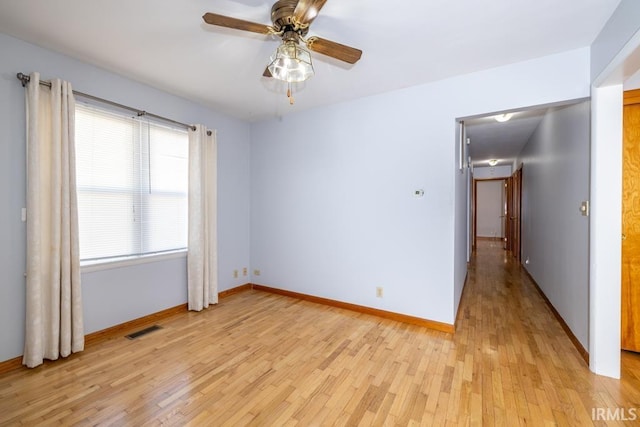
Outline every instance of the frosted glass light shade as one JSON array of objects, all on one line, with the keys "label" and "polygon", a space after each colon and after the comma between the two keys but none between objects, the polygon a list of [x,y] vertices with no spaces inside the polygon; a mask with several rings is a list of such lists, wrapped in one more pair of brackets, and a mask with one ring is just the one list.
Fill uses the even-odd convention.
[{"label": "frosted glass light shade", "polygon": [[271,57],[271,61],[268,67],[269,71],[274,78],[291,83],[304,81],[313,76],[314,72],[310,52],[293,40],[289,40],[282,43]]}]

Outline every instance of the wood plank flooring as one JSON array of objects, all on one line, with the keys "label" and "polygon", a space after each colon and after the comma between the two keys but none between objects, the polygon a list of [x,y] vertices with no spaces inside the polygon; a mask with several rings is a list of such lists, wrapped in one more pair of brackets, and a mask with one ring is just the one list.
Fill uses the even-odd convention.
[{"label": "wood plank flooring", "polygon": [[[596,407],[627,410],[640,407],[640,361],[634,353],[624,353],[623,380],[617,381],[592,374],[523,271],[509,261],[496,242],[481,242],[471,267],[455,335],[259,291],[247,291],[224,299],[217,307],[201,313],[182,313],[160,322],[162,329],[131,341],[121,335],[95,344],[63,361],[49,362],[34,370],[21,369],[0,375],[0,425],[106,425],[129,426],[166,425],[224,426],[395,425],[528,425],[636,425],[640,421],[591,420]],[[618,420],[634,413],[617,411]]]}]

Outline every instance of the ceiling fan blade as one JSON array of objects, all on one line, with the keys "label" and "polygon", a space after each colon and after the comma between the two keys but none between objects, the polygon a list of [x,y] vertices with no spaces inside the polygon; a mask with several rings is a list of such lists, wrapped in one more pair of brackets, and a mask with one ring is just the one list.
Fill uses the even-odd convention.
[{"label": "ceiling fan blade", "polygon": [[327,0],[299,0],[294,11],[294,16],[299,23],[304,24],[310,24],[317,16]]},{"label": "ceiling fan blade", "polygon": [[307,45],[310,50],[320,53],[351,64],[355,64],[362,56],[362,51],[358,49],[317,37],[312,37],[307,40]]},{"label": "ceiling fan blade", "polygon": [[273,77],[268,67],[266,67],[264,72],[262,76],[264,77],[271,78]]},{"label": "ceiling fan blade", "polygon": [[270,34],[270,27],[266,25],[251,22],[212,13],[206,13],[203,17],[204,21],[209,24],[219,26],[252,32],[262,34]]}]

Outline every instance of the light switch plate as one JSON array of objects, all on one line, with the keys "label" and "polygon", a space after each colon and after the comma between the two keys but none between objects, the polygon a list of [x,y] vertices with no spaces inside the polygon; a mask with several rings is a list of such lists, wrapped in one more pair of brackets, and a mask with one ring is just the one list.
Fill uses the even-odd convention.
[{"label": "light switch plate", "polygon": [[584,216],[589,216],[589,201],[583,201],[581,204],[580,209],[581,215]]}]

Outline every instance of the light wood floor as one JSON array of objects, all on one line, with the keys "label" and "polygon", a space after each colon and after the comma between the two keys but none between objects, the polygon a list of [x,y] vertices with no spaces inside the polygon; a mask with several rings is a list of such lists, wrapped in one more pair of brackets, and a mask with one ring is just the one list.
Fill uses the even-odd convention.
[{"label": "light wood floor", "polygon": [[216,307],[203,313],[182,313],[159,323],[165,328],[132,341],[117,337],[95,344],[64,361],[50,362],[35,370],[22,369],[0,375],[0,425],[258,425],[507,425],[606,425],[601,421],[592,422],[592,408],[640,408],[640,363],[635,355],[624,354],[624,378],[619,381],[593,375],[522,271],[507,260],[495,242],[486,242],[481,245],[471,267],[455,335],[257,291],[248,291],[226,298]]}]

